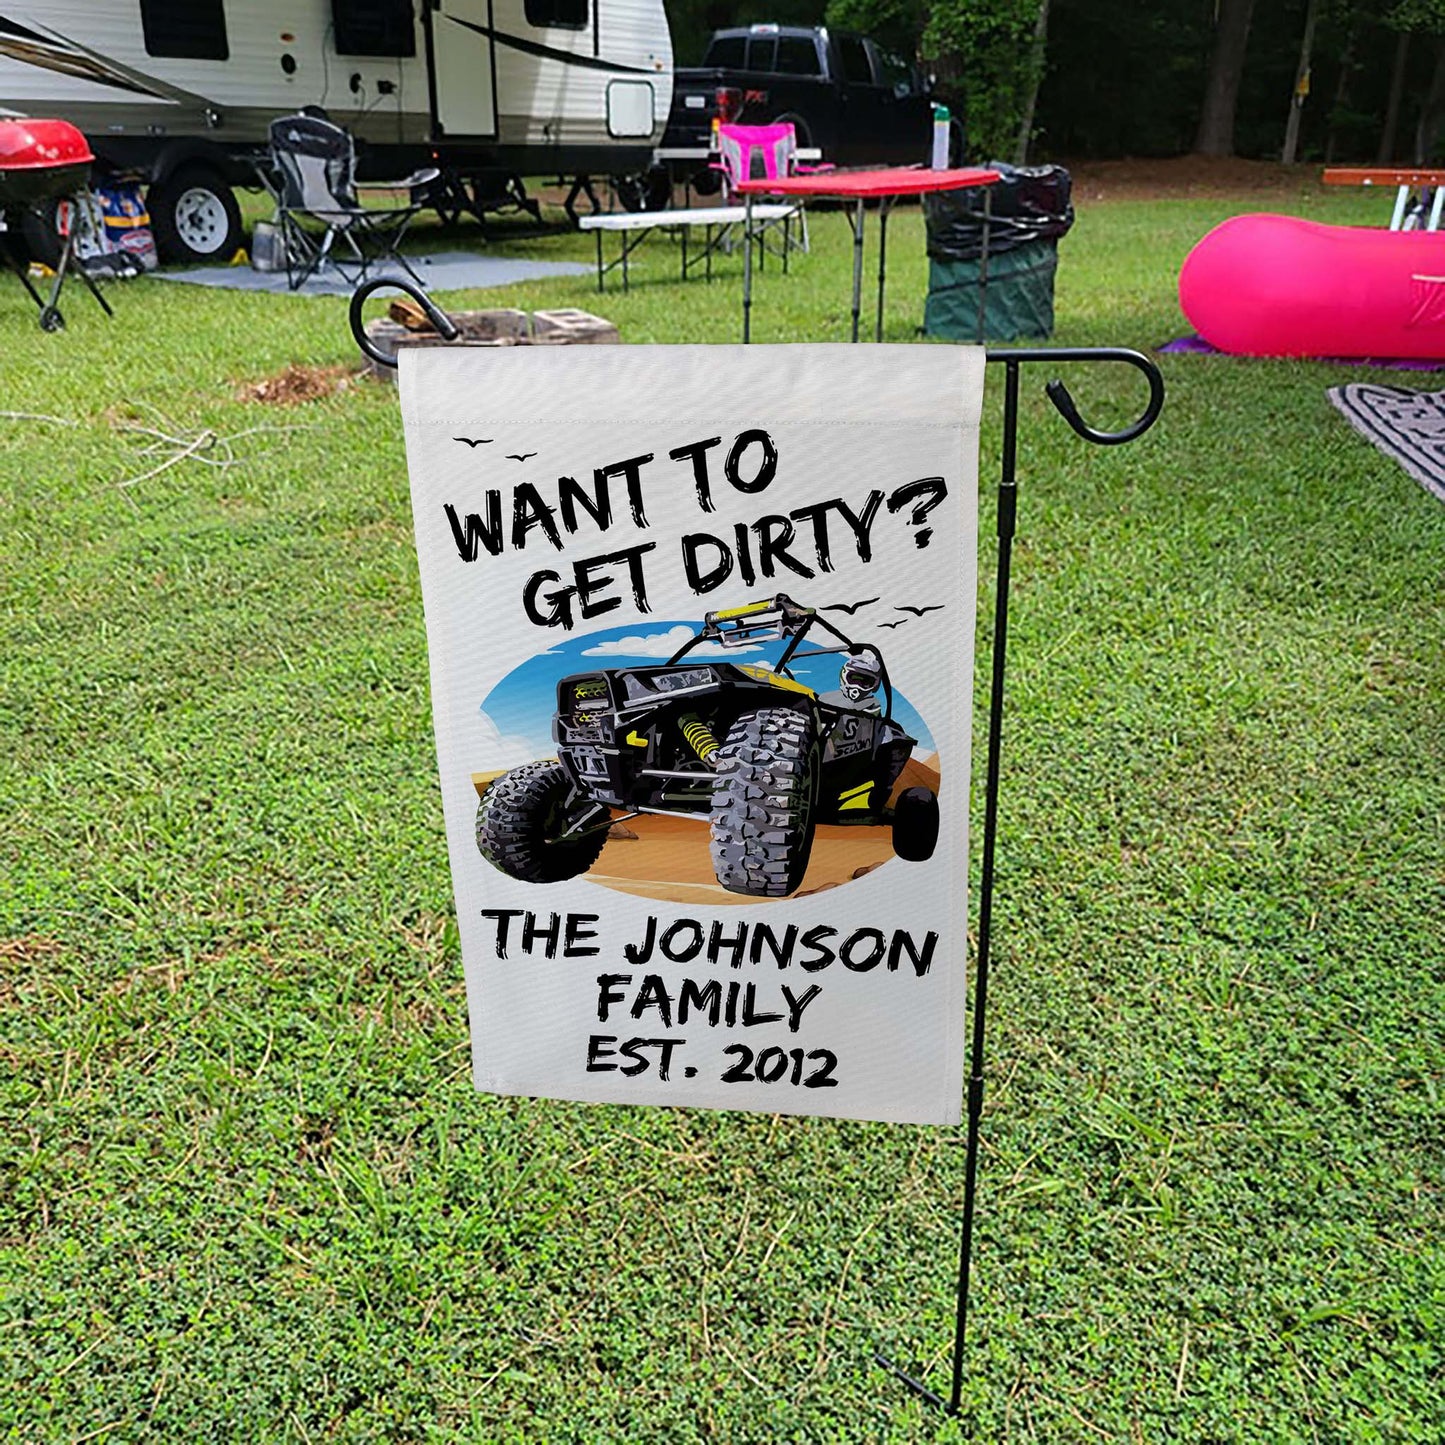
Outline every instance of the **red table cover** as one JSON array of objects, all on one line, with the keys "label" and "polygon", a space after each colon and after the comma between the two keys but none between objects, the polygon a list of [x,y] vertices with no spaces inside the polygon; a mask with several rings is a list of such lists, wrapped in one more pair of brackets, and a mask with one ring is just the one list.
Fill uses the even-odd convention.
[{"label": "red table cover", "polygon": [[912,195],[992,184],[1000,179],[1000,172],[981,168],[960,168],[941,170],[922,168],[891,167],[866,170],[822,172],[740,182],[733,187],[734,191],[745,194],[863,198]]}]

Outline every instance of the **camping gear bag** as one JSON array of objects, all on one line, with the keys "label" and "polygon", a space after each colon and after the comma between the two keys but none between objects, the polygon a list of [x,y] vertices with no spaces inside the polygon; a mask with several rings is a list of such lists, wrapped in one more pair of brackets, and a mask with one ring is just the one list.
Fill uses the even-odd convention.
[{"label": "camping gear bag", "polygon": [[110,180],[95,183],[92,187],[99,209],[103,231],[104,251],[111,254],[122,254],[131,258],[145,271],[155,270],[159,262],[149,217],[139,182],[131,180]]}]

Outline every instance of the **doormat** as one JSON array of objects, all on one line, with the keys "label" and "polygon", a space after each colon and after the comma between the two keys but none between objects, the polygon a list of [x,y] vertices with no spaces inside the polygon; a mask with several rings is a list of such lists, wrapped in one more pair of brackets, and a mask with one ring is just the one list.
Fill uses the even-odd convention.
[{"label": "doormat", "polygon": [[[556,276],[591,275],[591,266],[569,262],[543,262],[464,253],[440,253],[406,258],[428,290],[468,290],[485,289]],[[204,267],[180,271],[160,271],[151,274],[162,280],[228,289],[297,295],[349,296],[359,283],[350,267],[350,279],[332,268],[307,280],[298,290],[290,290],[285,272],[261,272],[240,265]],[[399,267],[389,266],[371,271],[371,276],[394,275],[407,279]]]},{"label": "doormat", "polygon": [[1329,400],[1361,435],[1402,465],[1409,474],[1438,499],[1445,502],[1445,392],[1422,392],[1370,384],[1348,384],[1326,389]]}]

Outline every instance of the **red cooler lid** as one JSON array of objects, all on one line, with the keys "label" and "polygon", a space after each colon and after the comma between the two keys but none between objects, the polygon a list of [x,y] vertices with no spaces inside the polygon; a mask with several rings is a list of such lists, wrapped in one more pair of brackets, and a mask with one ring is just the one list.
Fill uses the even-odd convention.
[{"label": "red cooler lid", "polygon": [[0,170],[45,169],[90,163],[94,158],[83,134],[72,123],[56,119],[0,119]]}]

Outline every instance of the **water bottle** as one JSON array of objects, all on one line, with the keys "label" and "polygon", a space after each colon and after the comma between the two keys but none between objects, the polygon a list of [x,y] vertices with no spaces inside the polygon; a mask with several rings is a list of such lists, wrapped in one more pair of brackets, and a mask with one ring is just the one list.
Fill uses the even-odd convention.
[{"label": "water bottle", "polygon": [[950,130],[950,112],[946,106],[935,103],[933,107],[933,117],[931,167],[935,171],[949,168]]},{"label": "water bottle", "polygon": [[258,272],[277,272],[285,268],[284,244],[278,227],[271,221],[259,220],[254,224],[250,250],[251,268]]}]

